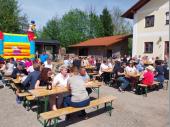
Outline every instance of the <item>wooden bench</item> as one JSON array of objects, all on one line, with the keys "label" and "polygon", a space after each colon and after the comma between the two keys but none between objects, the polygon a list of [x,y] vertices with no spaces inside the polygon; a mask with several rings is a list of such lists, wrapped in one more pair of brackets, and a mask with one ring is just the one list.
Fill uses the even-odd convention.
[{"label": "wooden bench", "polygon": [[142,84],[138,84],[138,86],[144,88],[145,90],[145,94],[143,95],[147,96],[148,88],[148,87],[153,86],[159,86],[159,82],[155,81],[154,80],[153,84],[148,86],[149,85]]},{"label": "wooden bench", "polygon": [[35,97],[31,95],[30,96],[26,96],[26,99],[30,101],[36,100],[35,99]]},{"label": "wooden bench", "polygon": [[16,93],[16,95],[23,98],[23,106],[27,108],[27,110],[30,110],[31,108],[30,102],[36,99],[35,98],[35,97],[30,94],[32,93],[26,92],[22,92],[20,93]]},{"label": "wooden bench", "polygon": [[42,118],[43,122],[40,120],[40,121],[43,125],[45,127],[48,125],[49,121],[54,120],[54,126],[56,127],[56,126],[58,123],[58,117],[61,116],[77,112],[83,110],[93,107],[98,106],[102,104],[105,104],[105,108],[108,108],[110,116],[111,116],[111,112],[113,108],[112,107],[112,102],[117,98],[113,96],[105,96],[107,97],[102,97],[98,99],[94,100],[92,100],[88,106],[79,108],[69,107],[64,108],[60,109],[59,109],[56,111],[51,111],[45,112],[40,114],[40,118],[41,120]]},{"label": "wooden bench", "polygon": [[3,77],[3,79],[5,83],[5,85],[9,85],[11,83],[12,79],[11,77]]},{"label": "wooden bench", "polygon": [[15,93],[20,97],[24,97],[31,96],[31,93],[27,92],[22,92],[20,93]]}]

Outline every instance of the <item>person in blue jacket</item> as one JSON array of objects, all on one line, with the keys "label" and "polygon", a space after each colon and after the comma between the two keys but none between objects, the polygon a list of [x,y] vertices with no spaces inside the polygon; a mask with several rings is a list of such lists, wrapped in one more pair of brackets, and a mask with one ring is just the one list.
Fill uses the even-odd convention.
[{"label": "person in blue jacket", "polygon": [[46,51],[42,51],[44,52],[40,55],[40,60],[42,64],[47,60],[48,56],[46,53]]}]

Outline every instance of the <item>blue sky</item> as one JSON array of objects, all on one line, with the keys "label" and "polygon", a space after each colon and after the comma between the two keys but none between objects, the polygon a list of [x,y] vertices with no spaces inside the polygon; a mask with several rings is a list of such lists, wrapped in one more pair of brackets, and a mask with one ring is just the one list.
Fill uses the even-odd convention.
[{"label": "blue sky", "polygon": [[91,6],[94,8],[95,8],[96,13],[99,14],[101,13],[103,8],[106,7],[109,9],[111,9],[116,6],[117,7],[118,7],[124,11],[125,11],[130,8],[133,4],[134,4],[139,0],[18,0],[19,5],[21,10],[22,10],[22,13],[25,13],[28,17],[29,21],[31,20],[35,20],[37,27],[37,28],[41,28],[46,24],[48,20],[57,15],[59,17],[61,17],[71,9],[73,9],[77,8],[82,10],[85,11]]}]

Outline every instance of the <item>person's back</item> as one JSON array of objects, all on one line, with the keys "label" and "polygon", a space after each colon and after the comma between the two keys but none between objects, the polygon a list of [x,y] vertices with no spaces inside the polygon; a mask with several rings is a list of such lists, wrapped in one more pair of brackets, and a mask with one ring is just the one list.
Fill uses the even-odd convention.
[{"label": "person's back", "polygon": [[22,73],[21,70],[20,70],[17,68],[15,68],[12,73],[11,76],[13,79],[16,79],[17,77],[18,72],[20,75]]},{"label": "person's back", "polygon": [[73,76],[68,79],[68,84],[70,84],[71,94],[72,95],[71,100],[73,102],[79,102],[89,99],[89,97],[85,87],[85,83],[81,77],[82,76],[76,75]]},{"label": "person's back", "polygon": [[77,59],[73,61],[73,66],[76,66],[74,67],[80,68],[81,64],[81,60]]},{"label": "person's back", "polygon": [[145,69],[144,68],[141,63],[138,63],[136,67],[136,69],[140,72],[141,72]]},{"label": "person's back", "polygon": [[157,65],[155,69],[157,73],[157,76],[163,76],[164,74],[164,69],[162,65],[158,65],[158,67]]},{"label": "person's back", "polygon": [[36,81],[39,79],[40,75],[40,71],[36,71],[36,70],[28,74],[27,78],[25,80],[22,84],[27,88],[25,89],[29,89],[30,90],[35,88]]},{"label": "person's back", "polygon": [[47,54],[41,54],[40,57],[40,61],[43,63],[47,60],[48,56]]},{"label": "person's back", "polygon": [[25,87],[25,89],[29,89],[30,90],[35,88],[35,83],[36,85],[37,80],[39,80],[40,76],[40,65],[36,63],[33,64],[34,71],[28,74],[28,75],[24,82],[22,83]]}]

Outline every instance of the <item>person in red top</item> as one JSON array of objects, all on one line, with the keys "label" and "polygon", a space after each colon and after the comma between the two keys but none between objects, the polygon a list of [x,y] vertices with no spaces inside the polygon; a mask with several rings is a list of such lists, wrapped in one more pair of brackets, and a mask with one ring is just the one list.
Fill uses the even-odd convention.
[{"label": "person in red top", "polygon": [[152,85],[154,80],[154,73],[153,73],[154,71],[154,67],[149,65],[150,66],[146,67],[146,71],[143,76],[142,83],[149,86],[150,85]]}]

